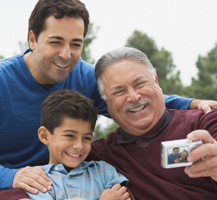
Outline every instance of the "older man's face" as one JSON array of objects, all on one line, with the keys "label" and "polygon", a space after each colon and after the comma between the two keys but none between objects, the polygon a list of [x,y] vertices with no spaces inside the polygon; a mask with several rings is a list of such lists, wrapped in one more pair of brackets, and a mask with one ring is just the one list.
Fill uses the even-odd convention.
[{"label": "older man's face", "polygon": [[144,64],[131,60],[126,60],[114,64],[110,66],[108,66],[102,76],[102,82],[104,86],[105,92],[107,98],[106,102],[108,107],[108,110],[112,118],[127,132],[131,134],[139,136],[144,134],[151,130],[156,124],[162,116],[164,112],[165,108],[164,100],[161,88],[159,87],[158,82],[157,76],[154,78],[152,74],[149,72]]}]

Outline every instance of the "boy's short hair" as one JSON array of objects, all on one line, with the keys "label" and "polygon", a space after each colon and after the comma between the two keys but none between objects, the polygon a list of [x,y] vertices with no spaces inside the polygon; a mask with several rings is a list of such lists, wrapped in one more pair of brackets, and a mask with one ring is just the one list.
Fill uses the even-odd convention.
[{"label": "boy's short hair", "polygon": [[94,130],[97,118],[97,113],[96,109],[93,104],[93,100],[90,99],[75,91],[69,90],[57,90],[49,95],[44,101],[41,108],[41,126],[45,126],[50,132],[50,133],[54,133],[53,132],[56,127],[62,126],[61,125],[65,117],[76,119],[80,119],[85,121],[90,122],[92,130]]}]

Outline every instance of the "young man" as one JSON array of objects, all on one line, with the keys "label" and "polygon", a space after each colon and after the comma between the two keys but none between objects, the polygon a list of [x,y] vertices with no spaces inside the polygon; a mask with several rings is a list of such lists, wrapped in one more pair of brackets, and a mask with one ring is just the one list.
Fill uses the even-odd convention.
[{"label": "young man", "polygon": [[[30,49],[29,49],[14,57],[0,61],[0,141],[6,141],[0,145],[0,190],[15,188],[20,188],[33,193],[40,191],[46,191],[51,189],[48,178],[44,174],[43,169],[36,167],[24,167],[27,166],[34,166],[48,163],[48,152],[46,147],[37,139],[37,129],[40,125],[40,107],[45,98],[53,91],[63,89],[72,89],[78,91],[85,96],[94,100],[94,104],[99,114],[108,115],[105,102],[100,97],[94,76],[94,67],[84,61],[80,58],[82,50],[83,41],[88,29],[89,19],[89,15],[85,5],[78,0],[39,0],[31,14],[29,21],[29,29],[28,40]],[[0,199],[1,195],[2,191],[0,191]]]},{"label": "young man", "polygon": [[168,155],[168,164],[173,164],[174,162],[174,160],[175,158],[180,156],[179,151],[179,147],[175,147],[174,149],[173,147],[173,152],[172,153]]},{"label": "young man", "polygon": [[72,199],[77,197],[92,200],[108,200],[112,199],[116,200],[121,199],[126,200],[130,200],[126,187],[120,185],[126,185],[128,181],[125,177],[118,173],[115,168],[103,161],[92,161],[88,162],[84,161],[91,149],[92,132],[93,132],[97,118],[97,112],[91,100],[78,93],[78,92],[66,90],[61,90],[53,93],[47,97],[42,105],[41,116],[41,126],[38,131],[38,137],[43,144],[47,145],[49,152],[49,164],[42,167],[54,185],[51,190],[45,193],[40,192],[36,194],[27,193],[32,200]]}]

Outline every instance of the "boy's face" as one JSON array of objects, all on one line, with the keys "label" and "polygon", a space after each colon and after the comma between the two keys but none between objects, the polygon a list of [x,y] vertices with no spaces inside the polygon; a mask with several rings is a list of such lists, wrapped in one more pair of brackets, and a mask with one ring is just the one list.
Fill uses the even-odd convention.
[{"label": "boy's face", "polygon": [[[85,160],[91,149],[92,131],[90,122],[84,121],[80,119],[75,119],[66,117],[63,121],[62,125],[54,129],[53,135],[44,127],[39,128],[39,137],[42,142],[48,146],[49,152],[49,164],[57,164],[62,163],[67,168],[74,168],[78,166],[81,162]],[[43,130],[46,132],[46,138],[47,139],[42,139],[40,135],[42,134]],[[46,140],[46,142],[42,141]]]}]

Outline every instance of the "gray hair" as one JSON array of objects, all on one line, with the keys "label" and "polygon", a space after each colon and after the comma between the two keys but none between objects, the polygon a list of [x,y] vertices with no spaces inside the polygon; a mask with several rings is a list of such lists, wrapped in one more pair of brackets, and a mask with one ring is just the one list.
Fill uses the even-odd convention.
[{"label": "gray hair", "polygon": [[101,95],[102,99],[106,100],[107,99],[105,94],[104,91],[104,86],[103,86],[101,78],[102,78],[102,75],[107,67],[111,65],[119,62],[125,60],[133,60],[141,63],[144,64],[153,76],[154,80],[155,78],[156,71],[155,69],[151,63],[146,55],[141,51],[135,48],[129,47],[121,47],[123,48],[119,48],[106,53],[97,61],[95,68],[95,79],[96,79],[100,95]]}]

